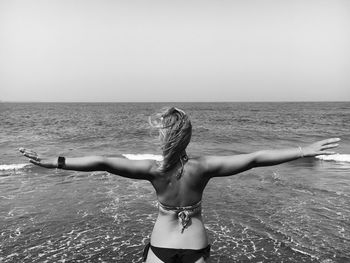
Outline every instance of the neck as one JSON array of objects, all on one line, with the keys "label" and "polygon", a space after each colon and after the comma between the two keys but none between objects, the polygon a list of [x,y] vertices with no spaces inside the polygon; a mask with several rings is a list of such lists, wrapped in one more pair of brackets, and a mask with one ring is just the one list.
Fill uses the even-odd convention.
[{"label": "neck", "polygon": [[170,165],[170,168],[169,165],[170,164],[166,162],[170,160],[163,160],[160,165],[164,170],[164,165],[167,166],[168,166],[166,170],[172,169],[173,168],[179,164],[180,163],[182,167],[188,160],[188,157],[186,152],[185,150],[181,152],[182,153],[177,156],[179,156],[177,160],[174,160],[172,161],[176,161],[175,162]]}]

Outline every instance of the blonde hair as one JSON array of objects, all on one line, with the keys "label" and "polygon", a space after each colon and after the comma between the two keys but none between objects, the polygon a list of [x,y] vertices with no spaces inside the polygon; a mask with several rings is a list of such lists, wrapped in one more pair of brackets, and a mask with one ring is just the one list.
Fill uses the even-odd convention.
[{"label": "blonde hair", "polygon": [[171,169],[181,160],[182,156],[186,149],[191,139],[192,131],[192,127],[191,122],[187,114],[182,110],[174,107],[170,107],[163,110],[149,119],[150,124],[153,128],[157,128],[159,132],[160,147],[162,151],[163,159],[162,165],[160,166],[160,170],[163,172],[169,171]]}]

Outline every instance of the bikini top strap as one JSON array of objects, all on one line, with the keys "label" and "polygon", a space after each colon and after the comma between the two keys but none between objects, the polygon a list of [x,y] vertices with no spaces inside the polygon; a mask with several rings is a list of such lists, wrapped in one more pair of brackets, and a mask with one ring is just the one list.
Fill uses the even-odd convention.
[{"label": "bikini top strap", "polygon": [[158,205],[165,210],[178,212],[183,211],[192,211],[200,207],[202,201],[200,200],[199,202],[193,205],[187,206],[182,206],[178,207],[174,206],[169,206],[165,205],[158,201]]},{"label": "bikini top strap", "polygon": [[185,153],[184,155],[180,157],[181,169],[178,173],[177,172],[176,178],[179,179],[182,177],[184,170],[184,162],[185,164],[188,160],[188,155]]}]

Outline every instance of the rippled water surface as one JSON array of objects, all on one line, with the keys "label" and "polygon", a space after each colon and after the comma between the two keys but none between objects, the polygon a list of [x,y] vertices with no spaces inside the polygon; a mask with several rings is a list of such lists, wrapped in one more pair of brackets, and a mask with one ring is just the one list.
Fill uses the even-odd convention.
[{"label": "rippled water surface", "polygon": [[[0,262],[141,262],[143,245],[147,242],[157,215],[156,195],[148,182],[126,179],[103,172],[88,173],[45,169],[26,164],[26,160],[16,151],[20,147],[32,148],[43,154],[72,156],[95,155],[117,156],[123,154],[134,156],[141,154],[159,155],[155,134],[148,128],[148,116],[167,104],[138,103],[134,104],[110,104],[0,103]],[[342,137],[341,155],[326,159],[307,158],[273,167],[257,168],[232,177],[214,179],[208,185],[203,198],[203,208],[204,220],[212,247],[211,262],[350,262],[350,157],[350,103],[197,103],[175,104],[190,113],[194,129],[192,141],[188,150],[190,156],[210,154],[225,155],[272,148],[303,145],[316,140],[331,137]]]}]

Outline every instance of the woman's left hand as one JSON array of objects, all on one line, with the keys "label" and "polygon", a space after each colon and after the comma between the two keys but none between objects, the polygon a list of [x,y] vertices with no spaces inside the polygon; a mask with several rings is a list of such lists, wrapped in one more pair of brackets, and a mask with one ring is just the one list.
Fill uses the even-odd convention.
[{"label": "woman's left hand", "polygon": [[332,139],[328,139],[316,142],[307,146],[302,148],[302,152],[304,157],[311,157],[319,155],[329,155],[334,154],[337,152],[331,151],[328,150],[338,147],[339,146],[338,142],[341,140],[338,138],[330,138]]},{"label": "woman's left hand", "polygon": [[45,168],[57,168],[57,158],[53,158],[39,157],[37,153],[35,151],[23,148],[19,148],[19,150],[25,157],[29,158],[29,161],[34,164]]}]

